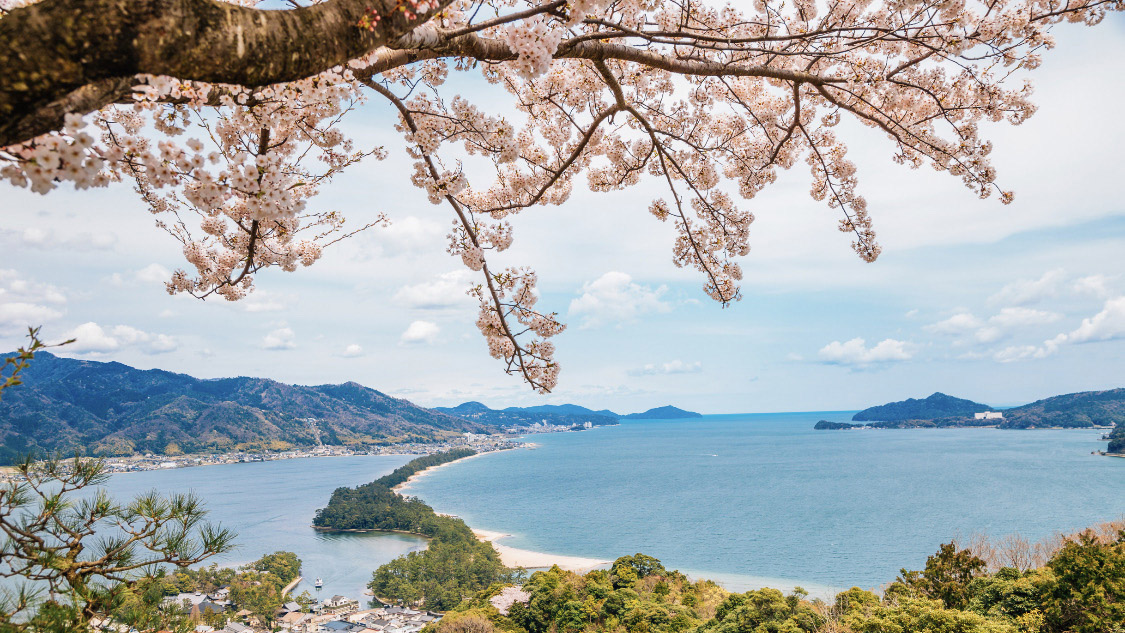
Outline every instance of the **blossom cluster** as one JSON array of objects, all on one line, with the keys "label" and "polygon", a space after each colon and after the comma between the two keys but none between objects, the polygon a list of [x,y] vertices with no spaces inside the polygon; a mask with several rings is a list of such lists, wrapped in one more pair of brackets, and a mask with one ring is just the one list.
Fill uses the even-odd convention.
[{"label": "blossom cluster", "polygon": [[[512,216],[530,207],[565,204],[578,183],[600,193],[644,186],[642,207],[677,230],[671,245],[674,264],[701,271],[705,293],[724,305],[741,298],[739,258],[749,254],[752,201],[785,170],[807,165],[812,199],[826,203],[862,260],[873,261],[881,254],[871,218],[838,124],[847,117],[891,140],[894,161],[915,168],[927,166],[958,178],[977,195],[1010,202],[1013,194],[1000,188],[982,122],[1022,123],[1035,112],[1030,82],[1015,80],[1041,65],[1041,54],[1055,45],[1049,29],[1062,21],[1096,24],[1111,10],[1125,10],[1124,0],[766,0],[723,5],[682,0],[493,0],[488,3],[457,0],[400,40],[307,80],[253,90],[160,77],[139,77],[132,106],[107,108],[87,118],[68,117],[65,129],[14,147],[0,148],[0,179],[44,193],[62,181],[86,188],[131,179],[162,227],[179,239],[192,272],[176,271],[168,290],[236,299],[250,291],[255,270],[313,264],[326,246],[345,234],[339,214],[305,210],[322,183],[366,156],[382,157],[382,149],[357,150],[337,125],[373,89],[396,106],[408,156],[415,162],[411,182],[454,214],[448,252],[481,277],[471,292],[481,303],[477,323],[491,354],[540,391],[553,389],[560,371],[549,339],[564,328],[554,314],[537,311],[536,274],[520,267],[493,272],[488,259],[513,243]],[[478,104],[442,93],[450,72],[478,68],[490,86],[509,95],[508,105]],[[430,11],[431,0],[402,0],[395,11]],[[461,160],[483,162],[483,170],[469,168]],[[371,13],[368,26],[387,16]],[[0,0],[8,8],[24,0]]]}]

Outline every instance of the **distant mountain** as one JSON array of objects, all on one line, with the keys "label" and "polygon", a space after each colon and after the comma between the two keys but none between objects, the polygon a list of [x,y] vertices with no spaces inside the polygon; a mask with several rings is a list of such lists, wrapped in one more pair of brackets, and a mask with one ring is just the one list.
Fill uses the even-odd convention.
[{"label": "distant mountain", "polygon": [[853,421],[883,421],[892,422],[912,420],[933,420],[942,418],[971,417],[977,412],[992,411],[990,406],[954,397],[938,392],[924,399],[909,399],[868,408],[855,414],[852,418]]},{"label": "distant mountain", "polygon": [[494,410],[479,402],[471,401],[452,407],[438,407],[433,410],[482,424],[486,424],[505,428],[541,424],[564,426],[583,426],[588,421],[594,426],[618,424],[618,416],[612,412],[607,410],[596,412],[584,407],[569,404],[559,405],[542,405],[524,408],[512,407],[501,410]]},{"label": "distant mountain", "polygon": [[[924,400],[912,399],[871,408],[852,416],[855,421],[868,421],[867,426],[875,428],[917,428],[994,426],[1003,429],[1116,427],[1107,435],[1110,441],[1107,451],[1113,453],[1125,453],[1125,387],[1102,391],[1081,392],[1056,396],[1001,411],[1002,417],[991,419],[975,419],[974,413],[993,409],[984,405],[937,393]],[[821,420],[814,428],[820,430],[838,430],[860,426]],[[963,412],[955,415],[950,412],[959,410]]]},{"label": "distant mountain", "polygon": [[407,440],[430,441],[459,432],[489,430],[483,424],[429,410],[351,382],[337,385],[295,386],[261,378],[246,377],[205,380],[161,370],[140,370],[118,363],[67,359],[40,351],[23,377],[24,385],[4,391],[0,404],[0,463],[8,463],[15,455],[38,449],[70,451],[79,447],[105,456],[139,453],[171,454],[212,451],[251,450],[323,444],[388,443]]},{"label": "distant mountain", "polygon": [[834,422],[826,420],[819,420],[814,426],[814,430],[846,430],[865,426],[861,424],[854,424],[838,422]]},{"label": "distant mountain", "polygon": [[616,413],[607,409],[595,411],[582,406],[571,404],[563,404],[561,405],[541,405],[529,407],[508,407],[503,411],[518,411],[534,413],[550,413],[568,415],[599,415],[617,418],[621,417]]},{"label": "distant mountain", "polygon": [[1125,387],[1111,390],[1073,393],[1042,399],[1026,405],[1005,410],[1002,428],[1082,427],[1120,425],[1125,423]]},{"label": "distant mountain", "polygon": [[673,419],[702,418],[701,414],[694,412],[686,411],[673,406],[664,406],[653,408],[641,413],[635,413],[623,416],[623,419]]},{"label": "distant mountain", "polygon": [[1109,444],[1107,448],[1107,452],[1117,454],[1125,454],[1125,421],[1117,423],[1116,427],[1108,436],[1109,440]]}]

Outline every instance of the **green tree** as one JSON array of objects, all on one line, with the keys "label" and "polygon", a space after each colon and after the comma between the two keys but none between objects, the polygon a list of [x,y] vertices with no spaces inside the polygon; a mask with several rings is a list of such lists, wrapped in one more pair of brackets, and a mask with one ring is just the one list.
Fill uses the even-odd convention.
[{"label": "green tree", "polygon": [[277,616],[277,612],[285,602],[279,588],[272,583],[266,582],[239,582],[231,586],[231,600],[242,609],[246,609],[261,620],[267,627],[272,626]]},{"label": "green tree", "polygon": [[942,601],[904,595],[875,605],[865,602],[857,604],[840,619],[850,633],[1020,633],[1014,623],[1004,620],[989,618],[976,613],[946,608]]},{"label": "green tree", "polygon": [[969,604],[969,584],[975,578],[984,574],[987,567],[987,563],[967,549],[958,550],[953,542],[941,545],[937,553],[928,557],[924,570],[918,571],[901,570],[901,575],[887,590],[888,595],[897,595],[901,594],[916,595],[940,601],[947,607],[953,609],[963,609]]},{"label": "green tree", "polygon": [[[103,461],[78,456],[67,462],[56,457],[37,463],[28,458],[17,466],[18,478],[0,487],[0,557],[4,562],[0,576],[24,582],[0,601],[0,623],[6,630],[45,630],[69,619],[85,627],[92,619],[114,614],[120,609],[145,603],[154,595],[146,590],[145,578],[152,578],[162,564],[186,568],[232,548],[234,533],[205,521],[207,513],[200,498],[193,494],[162,495],[155,491],[140,495],[127,504],[119,503],[98,487],[108,479]],[[50,593],[52,600],[42,601],[30,583]]]},{"label": "green tree", "polygon": [[1125,530],[1122,530],[1114,543],[1100,543],[1089,531],[1066,543],[1048,562],[1048,568],[1055,576],[1044,600],[1044,613],[1047,627],[1052,631],[1071,633],[1120,633],[1125,630]]},{"label": "green tree", "polygon": [[301,561],[294,552],[279,551],[272,554],[267,554],[249,566],[252,569],[262,572],[272,574],[280,580],[283,588],[300,575]]},{"label": "green tree", "polygon": [[714,618],[697,629],[701,633],[795,633],[816,631],[825,619],[804,598],[803,590],[787,596],[775,589],[764,588],[743,593],[729,595],[718,608]]}]

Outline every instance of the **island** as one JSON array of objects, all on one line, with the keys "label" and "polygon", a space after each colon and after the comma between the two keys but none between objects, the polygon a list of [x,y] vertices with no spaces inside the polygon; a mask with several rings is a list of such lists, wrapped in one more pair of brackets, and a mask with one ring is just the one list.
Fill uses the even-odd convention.
[{"label": "island", "polygon": [[871,428],[864,425],[839,422],[834,422],[826,420],[819,420],[814,427],[815,430],[845,430],[861,428]]},{"label": "island", "polygon": [[925,399],[909,399],[868,408],[855,414],[852,418],[853,421],[899,421],[973,417],[975,413],[994,411],[992,407],[965,399],[957,398],[940,392],[936,392]]},{"label": "island", "polygon": [[814,430],[844,430],[861,427],[883,429],[987,427],[1005,429],[1018,429],[1103,428],[1112,429],[1103,439],[1110,441],[1105,453],[1125,456],[1125,387],[1107,390],[1082,392],[1054,396],[1016,407],[1001,410],[969,400],[957,398],[938,392],[924,399],[909,399],[868,408],[855,414],[851,420],[865,423],[859,424],[822,420],[816,423]]},{"label": "island", "polygon": [[657,419],[661,420],[680,419],[699,418],[704,417],[700,413],[683,410],[673,406],[664,406],[650,409],[644,412],[625,415],[622,419],[641,420],[653,420]]}]

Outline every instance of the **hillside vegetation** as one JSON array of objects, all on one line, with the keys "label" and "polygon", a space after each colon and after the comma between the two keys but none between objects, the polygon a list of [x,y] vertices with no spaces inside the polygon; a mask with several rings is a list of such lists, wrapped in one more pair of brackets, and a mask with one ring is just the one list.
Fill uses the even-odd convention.
[{"label": "hillside vegetation", "polygon": [[1102,535],[1092,530],[1062,540],[1041,565],[995,566],[969,549],[958,549],[954,542],[942,545],[921,570],[903,572],[881,595],[857,587],[838,593],[831,600],[811,599],[799,588],[787,595],[772,587],[731,594],[709,580],[692,581],[679,572],[666,570],[658,559],[640,554],[618,558],[610,570],[595,570],[582,575],[555,568],[533,574],[518,592],[498,585],[462,603],[436,626],[436,633],[1041,633],[1122,633],[1125,620],[1125,531]]},{"label": "hillside vegetation", "polygon": [[354,383],[313,386],[289,385],[262,378],[229,378],[205,380],[161,370],[139,370],[122,364],[69,359],[40,351],[22,377],[22,387],[6,391],[0,403],[0,464],[11,462],[18,455],[25,452],[82,449],[96,455],[110,456],[140,453],[171,454],[211,451],[282,449],[301,446],[431,441],[459,432],[489,430],[482,424],[429,410]]},{"label": "hillside vegetation", "polygon": [[432,540],[425,550],[408,554],[377,568],[368,586],[378,598],[409,605],[421,604],[428,609],[445,610],[454,608],[464,599],[498,582],[509,582],[520,577],[520,572],[505,567],[491,543],[479,541],[461,518],[437,514],[417,497],[406,497],[393,491],[392,487],[405,482],[411,475],[431,467],[474,455],[471,449],[457,449],[415,459],[378,480],[353,488],[342,487],[334,491],[327,507],[317,511],[313,524],[320,529],[366,529],[404,531],[428,537]]},{"label": "hillside vegetation", "polygon": [[333,492],[326,507],[318,510],[312,524],[318,528],[330,530],[384,530],[409,532],[433,538],[444,532],[472,535],[470,529],[459,519],[437,515],[429,506],[416,497],[406,497],[393,491],[393,487],[406,481],[410,476],[427,468],[471,456],[477,453],[471,449],[456,449],[414,459],[391,473],[375,481],[352,488],[340,487]]},{"label": "hillside vegetation", "polygon": [[[989,406],[937,393],[925,399],[910,399],[869,408],[856,414],[852,419],[874,428],[914,428],[937,427],[992,426],[1004,429],[1117,427],[1111,435],[1111,442],[1121,440],[1109,448],[1110,452],[1125,451],[1125,387],[1112,390],[1081,392],[1050,397],[1017,407],[1002,410],[1003,419],[974,419],[973,413],[996,410]],[[826,421],[820,421],[815,428],[823,430],[835,430],[851,428],[858,425]]]},{"label": "hillside vegetation", "polygon": [[502,410],[492,409],[480,402],[471,401],[452,407],[438,407],[433,410],[475,422],[504,428],[518,426],[528,426],[543,423],[551,425],[580,427],[589,421],[593,427],[618,424],[618,416],[609,410],[593,411],[577,405],[560,405],[554,406],[546,405],[524,408],[510,407]]},{"label": "hillside vegetation", "polygon": [[937,392],[924,399],[909,399],[868,408],[855,414],[852,418],[853,421],[884,421],[891,422],[913,420],[931,420],[943,418],[968,417],[972,418],[974,413],[994,410],[986,405]]}]

